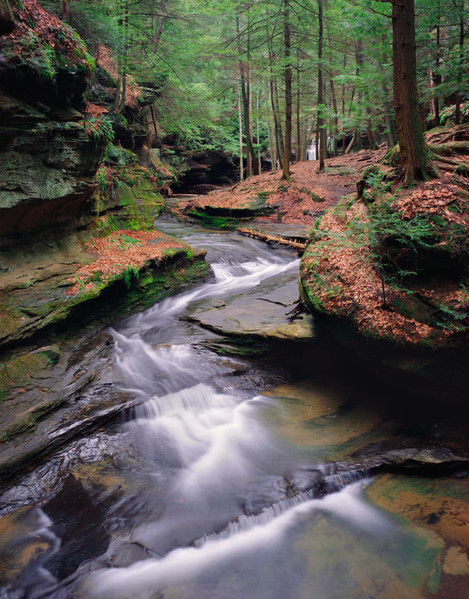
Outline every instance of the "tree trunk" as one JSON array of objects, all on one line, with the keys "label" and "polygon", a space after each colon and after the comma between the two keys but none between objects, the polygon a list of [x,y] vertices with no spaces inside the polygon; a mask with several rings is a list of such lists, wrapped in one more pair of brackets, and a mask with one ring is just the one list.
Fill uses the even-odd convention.
[{"label": "tree trunk", "polygon": [[159,10],[161,12],[157,28],[153,39],[152,50],[154,54],[157,50],[161,37],[164,23],[165,19],[164,13],[167,4],[167,0],[162,0]]},{"label": "tree trunk", "polygon": [[[386,55],[382,55],[380,60],[378,62],[378,66],[380,71],[382,82],[381,86],[384,98],[384,109],[387,140],[388,147],[390,148],[395,146],[397,142],[397,138],[395,126],[393,118],[393,104],[391,94],[387,82],[385,70],[383,65],[386,59]],[[384,33],[381,39],[383,45],[384,45],[386,37]]]},{"label": "tree trunk", "polygon": [[[332,156],[336,156],[337,152],[337,141],[339,133],[339,119],[338,106],[334,79],[333,62],[331,50],[333,46],[330,28],[326,22],[326,26],[329,49],[329,72],[330,94],[330,104],[334,111],[334,117],[330,119],[331,141],[331,152]],[[325,0],[324,8],[325,8],[327,13],[328,5],[328,0]]]},{"label": "tree trunk", "polygon": [[333,139],[333,144],[332,153],[335,157],[337,153],[337,140],[339,132],[338,107],[335,90],[335,86],[333,78],[332,69],[330,75],[330,82],[331,102],[333,107],[334,113],[334,128],[332,133]]},{"label": "tree trunk", "polygon": [[393,41],[393,69],[394,103],[396,118],[398,139],[400,147],[400,158],[405,184],[409,184],[416,179],[425,179],[429,177],[429,156],[424,137],[419,108],[417,86],[415,40],[415,17],[414,0],[402,0],[392,3]]},{"label": "tree trunk", "polygon": [[256,98],[256,141],[257,147],[258,167],[258,171],[260,175],[262,171],[261,153],[260,148],[260,118],[259,120],[260,104],[259,91],[257,91]]},{"label": "tree trunk", "polygon": [[[120,104],[120,98],[122,82],[123,70],[123,63],[122,52],[118,50],[117,61],[117,70],[118,74],[117,79],[115,96],[113,102],[112,108],[112,112],[117,111]],[[118,23],[119,27],[120,41],[122,44],[123,34],[123,6],[122,2],[119,2],[118,7],[119,18]]]},{"label": "tree trunk", "polygon": [[289,4],[290,0],[284,0],[284,48],[285,66],[284,71],[285,93],[285,140],[283,160],[283,170],[282,179],[290,180],[290,175],[291,146],[292,128],[292,73],[290,56],[291,54],[291,35],[289,19]]},{"label": "tree trunk", "polygon": [[130,0],[126,0],[124,7],[123,29],[122,68],[122,93],[120,102],[118,111],[121,112],[124,108],[126,100],[127,88],[128,55],[128,33]]},{"label": "tree trunk", "polygon": [[459,62],[458,66],[457,89],[456,103],[455,118],[455,124],[459,125],[461,121],[461,87],[464,68],[464,48],[465,36],[464,13],[464,0],[461,0],[461,10],[459,28]]},{"label": "tree trunk", "polygon": [[300,107],[301,103],[300,96],[300,70],[299,51],[297,51],[297,63],[296,70],[297,78],[296,76],[297,82],[296,109],[296,161],[299,162],[304,160],[303,152],[302,139],[301,130],[301,126]]},{"label": "tree trunk", "polygon": [[[358,81],[364,62],[364,55],[363,42],[360,38],[356,42],[355,52],[356,68],[356,76]],[[361,148],[361,124],[360,119],[355,125],[354,140],[355,138],[354,147],[354,151],[359,151]],[[359,84],[356,92],[357,98],[357,103],[360,109],[359,116],[359,120],[361,116],[362,94]]]},{"label": "tree trunk", "polygon": [[252,142],[250,135],[250,121],[249,98],[249,92],[246,84],[245,69],[241,62],[240,67],[241,93],[243,109],[244,125],[247,153],[247,163],[246,167],[248,179],[252,174],[252,162],[251,158],[253,153]]},{"label": "tree trunk", "polygon": [[[248,78],[246,72],[247,68],[244,64],[242,60],[240,60],[239,67],[240,74],[241,96],[242,104],[243,108],[244,126],[247,154],[246,174],[248,178],[253,174],[253,167],[254,165],[256,175],[257,168],[257,164],[252,143],[250,116],[250,91]],[[239,16],[236,19],[236,26],[238,38],[238,51],[241,58],[240,26],[239,21]]]},{"label": "tree trunk", "polygon": [[150,106],[150,111],[153,127],[155,136],[155,140],[158,141],[159,135],[158,137],[157,122],[154,107],[154,106],[152,103]]},{"label": "tree trunk", "polygon": [[441,54],[441,41],[440,18],[440,1],[438,0],[437,5],[437,9],[438,11],[437,15],[436,38],[435,72],[434,83],[436,89],[437,87],[434,99],[434,107],[435,117],[434,126],[440,126],[440,117],[439,94],[439,87],[442,82],[442,78],[440,70]]},{"label": "tree trunk", "polygon": [[277,92],[277,86],[274,80],[272,78],[270,81],[270,101],[272,105],[272,113],[274,118],[275,140],[275,144],[277,148],[277,154],[281,169],[283,169],[283,154],[284,150],[283,145],[283,140],[282,125],[281,125],[278,111]]},{"label": "tree trunk", "polygon": [[322,63],[323,51],[323,0],[318,0],[318,22],[319,26],[318,49],[318,107],[317,130],[319,137],[319,171],[324,170],[325,165],[326,139],[325,140],[326,134],[324,126],[324,122],[323,111],[324,107],[323,82],[323,67]]},{"label": "tree trunk", "polygon": [[237,94],[238,114],[239,136],[239,149],[240,157],[239,161],[240,181],[244,180],[243,145],[243,134],[242,115],[241,104],[240,83],[238,79],[237,84]]},{"label": "tree trunk", "polygon": [[248,61],[246,68],[246,85],[248,100],[248,105],[249,115],[248,119],[249,127],[249,133],[250,147],[252,149],[248,153],[247,159],[249,163],[250,167],[250,172],[256,174],[254,166],[254,162],[256,161],[254,146],[253,130],[252,107],[252,102],[251,83],[250,79],[249,56]]},{"label": "tree trunk", "polygon": [[272,167],[272,171],[277,170],[277,154],[276,145],[275,134],[271,125],[270,118],[267,119],[267,124],[269,141],[271,161]]}]

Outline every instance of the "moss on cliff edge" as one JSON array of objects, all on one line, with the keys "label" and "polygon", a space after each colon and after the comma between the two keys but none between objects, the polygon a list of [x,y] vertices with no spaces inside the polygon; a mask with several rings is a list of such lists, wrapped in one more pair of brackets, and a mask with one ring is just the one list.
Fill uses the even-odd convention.
[{"label": "moss on cliff edge", "polygon": [[[59,328],[88,325],[94,322],[107,323],[129,311],[143,309],[209,271],[204,261],[205,252],[196,250],[184,242],[157,232],[145,234],[150,238],[142,241],[138,258],[129,252],[125,239],[131,239],[132,231],[124,231],[120,234],[113,234],[116,244],[122,237],[124,245],[121,249],[112,244],[113,254],[100,253],[98,247],[87,246],[90,242],[89,236],[47,251],[41,260],[33,252],[29,262],[11,269],[0,278],[3,288],[0,304],[0,349],[25,344],[29,339],[40,337]],[[95,240],[105,243],[105,237]],[[44,270],[45,262],[50,265]]]},{"label": "moss on cliff edge", "polygon": [[387,189],[372,200],[345,202],[325,214],[312,234],[301,263],[301,284],[304,302],[314,312],[341,322],[364,337],[409,347],[438,348],[467,344],[469,327],[469,299],[467,273],[468,252],[466,238],[469,219],[468,205],[461,187],[452,182],[442,181],[424,183],[417,189],[410,192],[400,191],[391,199]]}]

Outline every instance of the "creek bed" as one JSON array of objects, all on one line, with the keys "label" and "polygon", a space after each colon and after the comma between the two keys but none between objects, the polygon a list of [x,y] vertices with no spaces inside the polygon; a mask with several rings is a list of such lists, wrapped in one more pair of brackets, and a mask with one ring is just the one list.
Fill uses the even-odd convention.
[{"label": "creek bed", "polygon": [[370,380],[349,379],[340,354],[318,340],[275,339],[267,355],[252,350],[260,338],[240,329],[235,350],[220,343],[220,333],[199,327],[195,315],[246,299],[262,320],[267,315],[255,298],[281,305],[285,318],[296,296],[280,298],[271,294],[296,277],[298,262],[296,255],[232,233],[211,231],[162,219],[157,226],[208,252],[213,274],[211,280],[114,325],[111,331],[114,341],[113,370],[117,387],[138,401],[121,422],[114,422],[85,437],[77,438],[16,482],[1,495],[0,596],[5,599],[36,598],[286,599],[389,598],[462,598],[469,581],[469,487],[463,474],[426,478],[404,474],[367,475],[368,468],[396,449],[430,446],[433,453],[450,438],[455,448],[462,447],[468,429],[459,414],[436,409],[425,414],[407,398],[395,398]]}]

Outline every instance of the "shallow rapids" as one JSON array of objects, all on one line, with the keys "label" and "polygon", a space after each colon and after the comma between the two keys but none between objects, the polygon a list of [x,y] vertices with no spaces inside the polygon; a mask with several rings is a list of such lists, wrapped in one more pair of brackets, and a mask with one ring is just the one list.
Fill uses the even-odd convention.
[{"label": "shallow rapids", "polygon": [[[121,373],[121,383],[125,389],[147,400],[137,409],[136,418],[127,425],[132,429],[155,483],[155,489],[164,505],[164,514],[155,521],[145,521],[132,531],[132,537],[160,558],[138,562],[127,568],[102,569],[88,577],[80,587],[82,595],[93,597],[152,597],[169,585],[186,584],[229,564],[231,560],[256,560],[258,552],[271,551],[287,533],[316,511],[330,512],[362,528],[385,531],[387,520],[362,500],[360,482],[324,499],[314,499],[314,490],[298,491],[288,498],[282,486],[285,479],[303,466],[299,455],[289,450],[271,434],[260,416],[272,400],[266,397],[218,391],[214,386],[215,373],[191,344],[176,337],[170,345],[171,336],[177,329],[177,319],[191,306],[205,299],[243,293],[268,279],[297,270],[299,261],[285,252],[268,252],[256,242],[244,241],[240,252],[236,243],[224,240],[208,247],[214,280],[176,297],[171,298],[132,318],[112,333],[115,340],[115,361]],[[251,245],[259,255],[245,260],[246,245]],[[267,596],[277,596],[272,588]]]},{"label": "shallow rapids", "polygon": [[[13,538],[8,547],[19,548],[14,560],[18,578],[0,588],[1,599],[338,599],[361,599],[366,596],[418,598],[420,594],[407,593],[400,580],[416,580],[415,568],[427,572],[429,540],[405,529],[389,513],[372,505],[367,496],[369,481],[362,472],[339,465],[341,456],[379,441],[381,422],[364,410],[350,394],[309,380],[303,385],[287,382],[291,345],[270,364],[214,352],[211,344],[218,336],[189,322],[191,312],[215,300],[229,306],[229,299],[268,285],[269,290],[297,276],[299,260],[287,250],[273,250],[260,243],[231,233],[217,233],[164,221],[158,226],[207,251],[213,275],[206,281],[112,327],[113,360],[109,367],[115,385],[136,404],[121,423],[76,440],[33,471],[1,497],[3,504],[17,507],[3,520],[3,528]],[[251,305],[261,316],[263,301]],[[382,578],[390,592],[382,594]],[[282,304],[285,314],[292,308]]]}]

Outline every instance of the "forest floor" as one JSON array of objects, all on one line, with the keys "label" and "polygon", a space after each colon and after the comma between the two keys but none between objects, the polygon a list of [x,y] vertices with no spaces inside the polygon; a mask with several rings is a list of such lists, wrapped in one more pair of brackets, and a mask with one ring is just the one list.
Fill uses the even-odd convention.
[{"label": "forest floor", "polygon": [[275,213],[258,215],[253,222],[269,222],[299,225],[306,227],[312,227],[318,215],[337,203],[340,198],[356,191],[356,184],[365,168],[377,163],[384,157],[387,148],[383,147],[375,151],[363,150],[353,154],[326,159],[324,172],[318,172],[318,161],[299,162],[291,166],[291,182],[282,181],[282,171],[270,171],[241,182],[234,186],[191,199],[184,205],[179,205],[179,210],[186,214],[191,210],[208,206],[212,208],[235,210],[247,209],[260,200],[265,199],[265,206],[275,207]]},{"label": "forest floor", "polygon": [[397,167],[380,163],[359,184],[360,192],[328,210],[319,223],[306,248],[301,267],[301,280],[304,293],[311,309],[339,321],[347,323],[363,337],[386,340],[395,345],[432,349],[456,347],[467,348],[469,337],[469,302],[467,268],[469,249],[469,125],[436,130],[426,135],[439,177],[406,188],[399,184]]}]

